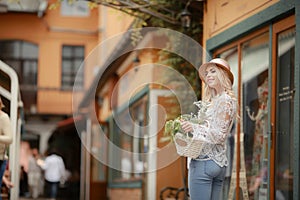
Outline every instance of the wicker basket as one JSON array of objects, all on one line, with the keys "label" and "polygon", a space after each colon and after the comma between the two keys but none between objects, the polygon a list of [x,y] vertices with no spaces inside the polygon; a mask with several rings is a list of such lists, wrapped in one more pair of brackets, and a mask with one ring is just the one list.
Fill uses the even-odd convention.
[{"label": "wicker basket", "polygon": [[197,158],[199,156],[203,146],[203,142],[202,141],[193,139],[193,138],[179,132],[174,135],[174,142],[176,147],[177,153],[181,156],[193,158]]}]

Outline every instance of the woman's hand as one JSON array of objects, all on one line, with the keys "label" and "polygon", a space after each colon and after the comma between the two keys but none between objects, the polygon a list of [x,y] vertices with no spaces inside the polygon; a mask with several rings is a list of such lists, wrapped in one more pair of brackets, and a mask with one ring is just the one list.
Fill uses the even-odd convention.
[{"label": "woman's hand", "polygon": [[5,184],[7,188],[13,188],[14,186],[10,180],[6,178],[8,177],[4,176],[2,178],[3,183]]},{"label": "woman's hand", "polygon": [[193,128],[190,122],[186,121],[181,121],[181,126],[185,133],[193,132]]}]

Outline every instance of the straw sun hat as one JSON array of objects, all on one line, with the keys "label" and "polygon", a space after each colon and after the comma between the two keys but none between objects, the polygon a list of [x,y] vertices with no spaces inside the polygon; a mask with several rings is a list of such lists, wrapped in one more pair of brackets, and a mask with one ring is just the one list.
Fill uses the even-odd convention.
[{"label": "straw sun hat", "polygon": [[234,80],[234,77],[232,73],[229,65],[228,62],[223,59],[219,58],[215,58],[208,62],[203,64],[199,67],[199,74],[201,79],[205,82],[205,75],[206,71],[205,71],[207,67],[212,65],[220,68],[227,72],[227,74],[232,84],[233,84]]}]

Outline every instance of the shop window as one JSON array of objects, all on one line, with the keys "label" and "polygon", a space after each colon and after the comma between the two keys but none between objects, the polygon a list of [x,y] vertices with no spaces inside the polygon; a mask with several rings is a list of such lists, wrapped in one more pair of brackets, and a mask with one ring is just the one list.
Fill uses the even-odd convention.
[{"label": "shop window", "polygon": [[75,85],[77,89],[81,89],[83,86],[83,69],[85,68],[81,67],[81,66],[84,59],[84,46],[74,46],[64,45],[62,51],[62,73],[61,86],[63,90],[72,90]]},{"label": "shop window", "polygon": [[276,98],[276,142],[275,149],[276,147],[275,167],[275,177],[276,199],[293,199],[293,183],[296,172],[294,163],[296,159],[294,154],[295,150],[294,141],[294,122],[295,102],[294,96],[295,92],[295,78],[294,80],[295,72],[295,54],[296,32],[296,28],[291,28],[282,32],[277,35],[277,74],[276,81],[277,79]]},{"label": "shop window", "polygon": [[110,161],[114,166],[109,166],[113,168],[111,168],[111,182],[114,183],[133,182],[141,180],[144,169],[145,158],[143,153],[146,153],[147,149],[146,145],[147,143],[146,131],[145,127],[146,116],[147,98],[145,97],[135,102],[127,109],[126,109],[115,116],[114,128],[114,132],[112,136],[113,145],[109,147],[111,152]]},{"label": "shop window", "polygon": [[243,130],[245,135],[244,142],[245,157],[247,182],[250,197],[257,199],[266,198],[268,183],[267,184],[268,176],[267,172],[268,164],[268,114],[268,106],[269,102],[268,98],[269,92],[268,86],[269,82],[268,76],[269,62],[270,55],[269,54],[269,34],[265,33],[243,43],[242,46],[242,63],[241,68],[242,82],[241,105],[243,109]]},{"label": "shop window", "polygon": [[32,43],[24,41],[18,40],[0,40],[0,59],[15,70],[18,76],[20,87],[22,100],[24,105],[25,112],[34,112],[36,107],[37,91],[37,82],[38,60],[38,46]]},{"label": "shop window", "polygon": [[[216,56],[226,59],[230,65],[235,78],[233,88],[239,99],[240,116],[240,141],[233,142],[235,131],[233,131],[228,140],[228,154],[230,164],[227,170],[223,197],[227,199],[229,195],[234,195],[235,187],[230,186],[230,182],[237,181],[231,179],[233,173],[240,171],[246,171],[240,175],[240,186],[245,198],[257,199],[266,198],[268,183],[268,176],[267,172],[268,162],[268,131],[267,124],[269,115],[267,111],[268,105],[268,73],[270,56],[269,43],[269,33],[266,31],[260,31],[259,33],[250,37],[238,41],[228,49],[220,51]],[[241,162],[239,169],[236,169],[236,158],[237,152],[233,152],[237,149],[234,145],[240,142],[240,150],[239,154]]]},{"label": "shop window", "polygon": [[[295,23],[295,16],[292,15],[278,22],[273,22],[268,26],[254,32],[248,33],[244,36],[221,47],[212,52],[214,57],[220,57],[228,60],[235,76],[234,90],[238,96],[240,115],[236,124],[238,128],[236,132],[235,139],[240,136],[239,141],[235,140],[233,159],[229,157],[232,164],[232,169],[231,174],[227,174],[229,181],[224,184],[223,191],[224,191],[222,199],[233,199],[236,197],[240,199],[291,199],[297,195],[297,191],[295,191],[295,178],[298,173],[299,169],[295,167],[298,163],[294,153],[298,146],[296,133],[294,127],[298,122],[295,118],[297,110],[296,105],[299,100],[295,99],[296,89],[295,83],[296,66],[295,62],[297,49],[295,45],[297,41]],[[232,150],[231,146],[228,149],[229,156]]]}]

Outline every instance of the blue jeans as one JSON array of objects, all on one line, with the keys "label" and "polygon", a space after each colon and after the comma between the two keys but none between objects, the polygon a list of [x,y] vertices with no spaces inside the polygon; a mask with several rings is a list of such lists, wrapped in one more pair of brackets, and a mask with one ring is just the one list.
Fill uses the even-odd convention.
[{"label": "blue jeans", "polygon": [[47,195],[47,197],[52,198],[56,198],[57,196],[59,184],[59,182],[50,182],[46,180],[45,181],[45,187]]},{"label": "blue jeans", "polygon": [[[2,178],[6,169],[7,161],[8,160],[0,160],[0,188],[2,184]],[[0,200],[2,200],[1,194],[0,196]]]},{"label": "blue jeans", "polygon": [[218,165],[212,160],[196,160],[192,159],[190,163],[188,178],[189,182],[189,192],[191,200],[220,200],[221,198],[221,193],[222,189],[223,181],[225,177],[226,169],[226,167],[221,167]]}]

